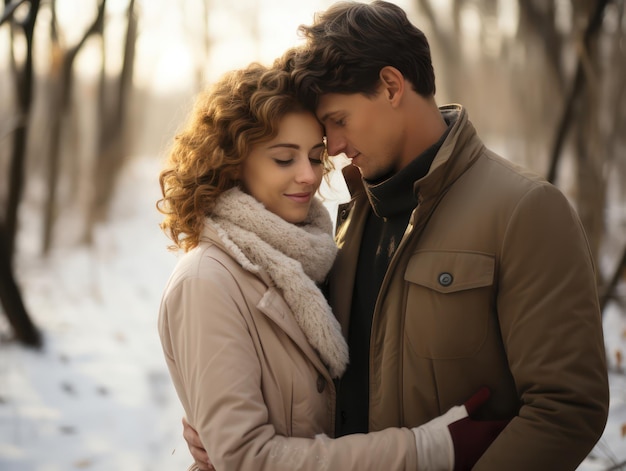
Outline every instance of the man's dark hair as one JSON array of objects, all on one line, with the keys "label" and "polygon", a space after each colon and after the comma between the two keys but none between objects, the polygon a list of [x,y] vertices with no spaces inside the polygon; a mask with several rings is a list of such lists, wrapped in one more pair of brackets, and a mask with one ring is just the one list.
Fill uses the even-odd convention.
[{"label": "man's dark hair", "polygon": [[332,93],[362,93],[368,96],[374,95],[380,82],[379,73],[384,66],[392,66],[399,70],[412,85],[414,90],[421,95],[430,96],[435,94],[435,81],[429,45],[424,33],[410,22],[404,10],[393,4],[378,0],[368,4],[346,1],[338,2],[323,12],[317,14],[311,26],[301,25],[298,30],[307,40],[303,46],[288,51],[283,58],[283,66],[290,70],[301,98],[309,108],[315,108],[319,94]]}]

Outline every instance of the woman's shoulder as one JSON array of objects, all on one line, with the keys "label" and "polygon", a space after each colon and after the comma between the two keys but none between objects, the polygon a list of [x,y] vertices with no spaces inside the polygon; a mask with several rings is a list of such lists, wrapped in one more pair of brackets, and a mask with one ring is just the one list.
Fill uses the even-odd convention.
[{"label": "woman's shoulder", "polygon": [[201,241],[200,244],[186,253],[180,258],[175,267],[172,276],[182,280],[191,278],[198,279],[204,279],[209,281],[222,279],[226,276],[240,276],[243,271],[241,267],[224,248],[210,241]]},{"label": "woman's shoulder", "polygon": [[195,285],[203,286],[205,291],[218,289],[228,292],[236,292],[247,293],[251,292],[263,293],[271,283],[265,272],[252,264],[240,254],[236,253],[234,247],[228,247],[212,228],[208,228],[212,230],[205,230],[198,245],[181,256],[172,272],[168,285],[168,291],[175,289],[185,284],[193,283]]},{"label": "woman's shoulder", "polygon": [[225,250],[214,244],[202,242],[198,246],[184,254],[178,261],[170,277],[163,294],[163,298],[166,303],[177,302],[181,296],[196,299],[211,299],[213,303],[220,297],[242,300],[251,296],[257,297],[267,289],[262,281],[242,268]]}]

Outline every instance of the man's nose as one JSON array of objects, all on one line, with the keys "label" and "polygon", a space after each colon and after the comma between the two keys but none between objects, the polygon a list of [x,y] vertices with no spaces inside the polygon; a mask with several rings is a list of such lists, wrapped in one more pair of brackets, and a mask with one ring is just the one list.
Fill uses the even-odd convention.
[{"label": "man's nose", "polygon": [[328,154],[331,156],[335,156],[345,152],[346,144],[345,140],[341,134],[335,131],[327,131],[327,144]]}]

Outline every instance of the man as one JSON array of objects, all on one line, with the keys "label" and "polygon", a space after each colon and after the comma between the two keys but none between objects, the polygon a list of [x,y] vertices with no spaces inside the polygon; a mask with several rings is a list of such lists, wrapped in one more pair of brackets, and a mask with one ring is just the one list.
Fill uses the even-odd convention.
[{"label": "man", "polygon": [[491,399],[481,410],[483,420],[512,419],[474,467],[480,470],[573,470],[586,457],[603,432],[608,412],[608,381],[593,261],[579,219],[560,191],[536,175],[514,165],[485,148],[469,120],[467,111],[460,105],[436,106],[435,83],[428,43],[422,32],[409,22],[404,11],[391,3],[376,1],[370,4],[338,3],[319,16],[311,27],[301,26],[307,44],[284,57],[305,102],[313,108],[326,130],[330,155],[344,154],[353,161],[344,171],[353,200],[340,210],[337,240],[340,250],[329,281],[329,299],[350,347],[350,364],[338,387],[337,435],[423,424],[461,402],[484,384],[492,391]]}]

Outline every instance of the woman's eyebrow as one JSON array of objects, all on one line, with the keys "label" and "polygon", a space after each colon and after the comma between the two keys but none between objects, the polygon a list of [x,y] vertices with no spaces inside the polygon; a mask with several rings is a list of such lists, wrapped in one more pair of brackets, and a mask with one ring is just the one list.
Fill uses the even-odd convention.
[{"label": "woman's eyebrow", "polygon": [[287,148],[299,149],[300,147],[299,145],[291,143],[276,143],[278,144],[274,144],[268,147],[269,149],[276,148],[284,147]]}]

